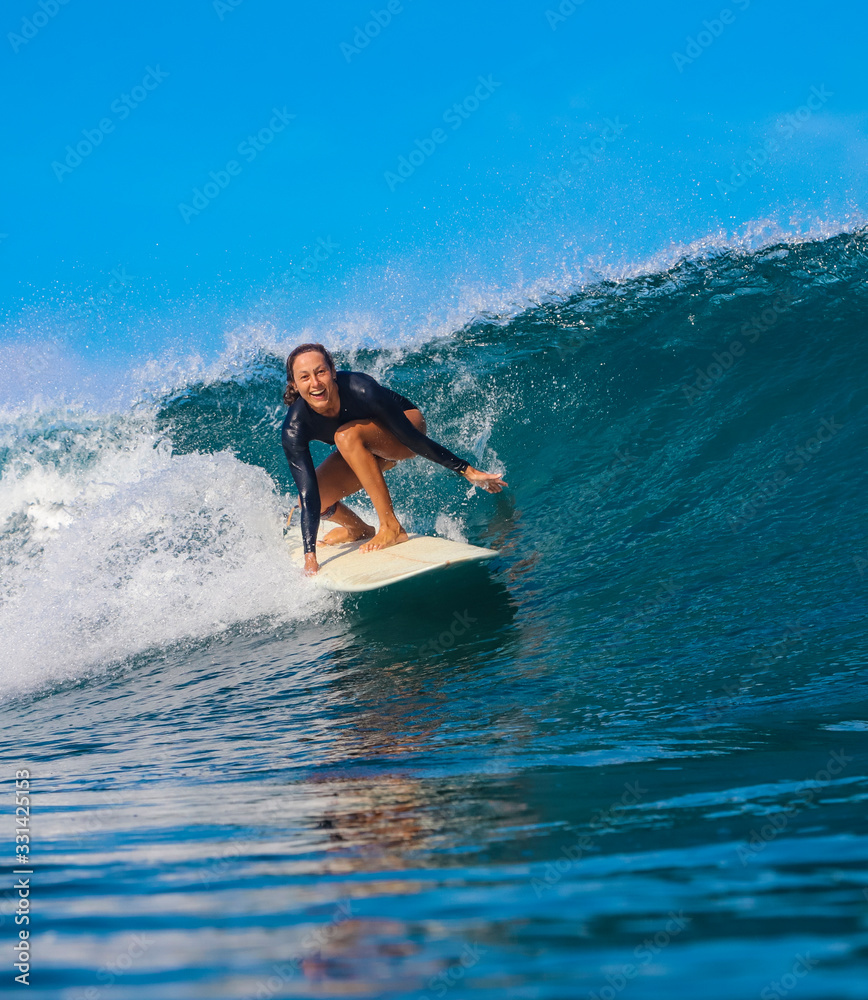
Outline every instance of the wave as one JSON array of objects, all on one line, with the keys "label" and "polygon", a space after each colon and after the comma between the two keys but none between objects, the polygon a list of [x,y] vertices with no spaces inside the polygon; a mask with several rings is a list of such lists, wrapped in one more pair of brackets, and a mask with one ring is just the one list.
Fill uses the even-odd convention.
[{"label": "wave", "polygon": [[[760,547],[821,544],[844,566],[866,547],[858,513],[864,489],[859,432],[865,413],[865,344],[862,329],[868,274],[868,237],[863,230],[804,242],[790,240],[754,248],[725,246],[643,273],[598,279],[566,294],[547,293],[518,311],[492,312],[420,342],[337,346],[339,365],[369,372],[415,400],[425,410],[432,435],[479,466],[503,469],[512,489],[494,514],[428,462],[401,466],[391,474],[396,507],[412,529],[442,529],[544,559],[532,573],[565,573],[557,591],[569,591],[571,580],[606,581],[614,607],[634,607],[640,625],[664,581],[708,578],[724,564],[747,567]],[[0,688],[6,694],[63,683],[172,643],[203,640],[244,623],[292,621],[326,606],[284,559],[280,526],[292,485],[279,444],[285,355],[272,334],[238,343],[220,363],[168,370],[154,359],[139,380],[147,386],[135,404],[114,410],[39,406],[7,411],[0,419],[0,617],[6,650]]]},{"label": "wave", "polygon": [[227,451],[179,455],[147,414],[107,415],[67,410],[22,416],[2,428],[3,473],[0,482],[0,628],[5,639],[0,691],[7,695],[77,679],[148,650],[219,634],[239,622],[292,619],[318,602],[283,556],[281,521],[284,507],[265,471],[241,462]]}]

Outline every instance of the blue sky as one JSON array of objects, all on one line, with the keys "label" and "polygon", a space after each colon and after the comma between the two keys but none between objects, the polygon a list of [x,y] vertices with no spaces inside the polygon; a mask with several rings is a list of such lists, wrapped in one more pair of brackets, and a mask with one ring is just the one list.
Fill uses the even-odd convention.
[{"label": "blue sky", "polygon": [[591,264],[629,264],[669,247],[767,218],[792,228],[862,219],[866,201],[868,80],[860,66],[867,19],[864,7],[769,0],[645,3],[417,0],[299,5],[271,0],[132,0],[123,4],[92,0],[10,0],[2,13],[5,138],[0,163],[5,196],[0,218],[4,337],[44,336],[45,317],[79,309],[73,339],[100,349],[158,350],[185,329],[216,343],[238,316],[255,307],[287,330],[342,312],[375,311],[381,297],[400,323],[462,295],[462,285],[503,289],[544,281],[554,288]]}]

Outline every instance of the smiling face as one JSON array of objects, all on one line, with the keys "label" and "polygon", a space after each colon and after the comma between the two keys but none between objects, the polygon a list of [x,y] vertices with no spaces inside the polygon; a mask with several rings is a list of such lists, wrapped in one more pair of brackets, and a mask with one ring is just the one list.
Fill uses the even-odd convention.
[{"label": "smiling face", "polygon": [[340,405],[337,385],[334,377],[334,373],[323,355],[317,351],[309,351],[297,356],[293,364],[293,385],[305,402],[316,412],[328,415],[334,415],[339,411]]}]

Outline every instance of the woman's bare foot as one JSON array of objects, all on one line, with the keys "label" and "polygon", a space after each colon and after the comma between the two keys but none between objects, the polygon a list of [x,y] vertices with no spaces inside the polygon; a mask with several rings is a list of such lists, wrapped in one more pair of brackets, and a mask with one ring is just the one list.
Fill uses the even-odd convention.
[{"label": "woman's bare foot", "polygon": [[327,533],[319,542],[319,544],[326,545],[337,545],[355,541],[364,538],[372,538],[375,534],[375,530],[371,525],[363,524],[359,527],[353,529],[343,526],[336,527]]},{"label": "woman's bare foot", "polygon": [[370,541],[360,546],[359,552],[369,552],[388,547],[408,540],[408,535],[397,522],[392,526],[381,526],[379,530]]}]

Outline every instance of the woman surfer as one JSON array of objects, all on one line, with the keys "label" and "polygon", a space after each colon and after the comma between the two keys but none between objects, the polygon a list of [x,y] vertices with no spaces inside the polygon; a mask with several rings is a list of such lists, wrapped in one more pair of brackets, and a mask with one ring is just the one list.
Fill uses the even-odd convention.
[{"label": "woman surfer", "polygon": [[[329,545],[367,538],[360,551],[372,551],[406,541],[408,536],[396,518],[382,472],[417,454],[453,470],[492,494],[508,485],[498,474],[479,471],[426,436],[426,421],[414,403],[363,373],[336,370],[332,357],[323,345],[308,343],[294,348],[287,361],[287,386],[283,401],[290,407],[282,426],[282,444],[299,494],[306,574],[317,573],[316,538],[320,518],[335,521],[339,526],[328,533],[321,543]],[[367,491],[379,519],[378,532],[339,501],[361,489]],[[335,445],[336,449],[314,470],[309,444],[313,439]]]}]

